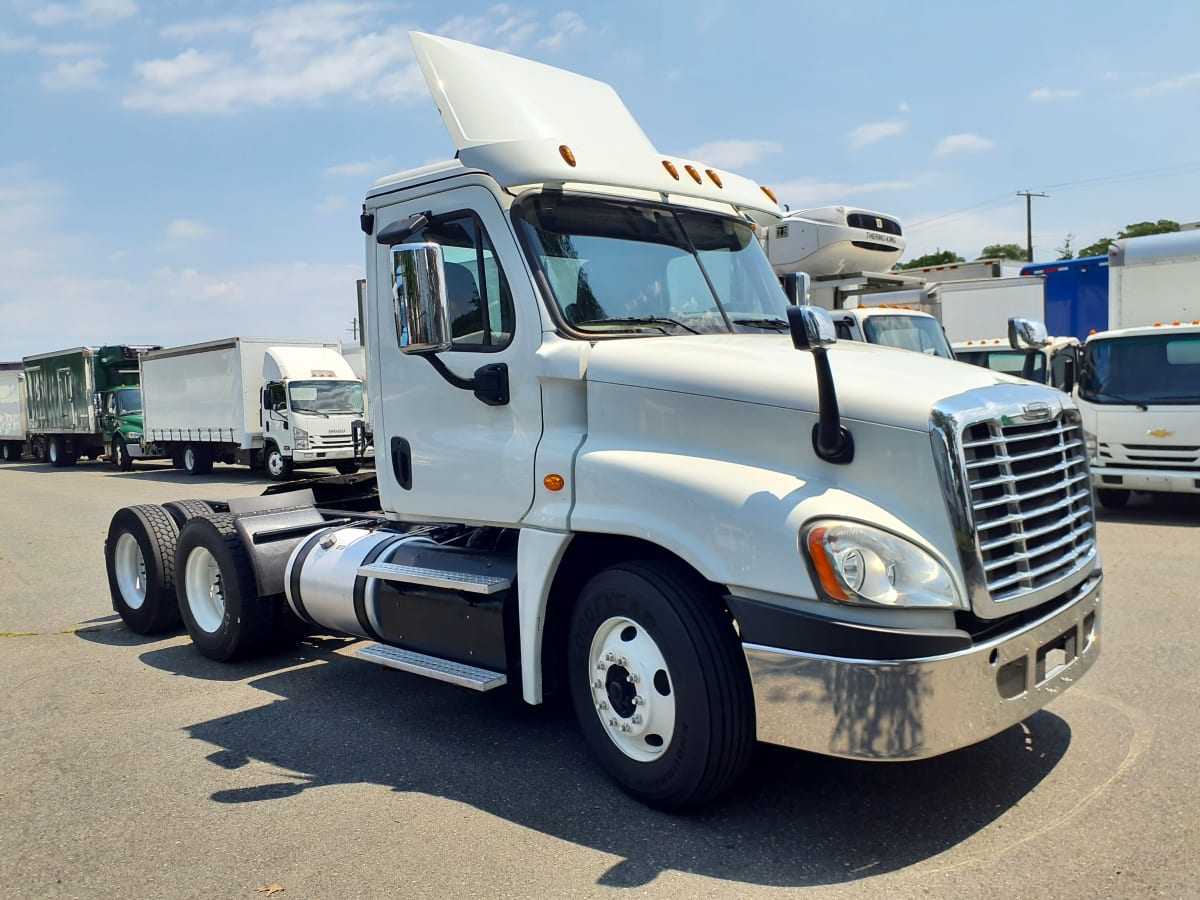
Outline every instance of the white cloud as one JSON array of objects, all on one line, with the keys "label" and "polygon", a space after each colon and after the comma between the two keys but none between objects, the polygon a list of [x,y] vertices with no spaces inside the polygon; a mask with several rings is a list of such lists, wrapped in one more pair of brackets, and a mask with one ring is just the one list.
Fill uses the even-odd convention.
[{"label": "white cloud", "polygon": [[201,223],[193,220],[177,219],[170,222],[166,230],[166,236],[173,240],[192,240],[206,237],[209,233],[209,229]]},{"label": "white cloud", "polygon": [[896,136],[904,132],[907,128],[907,123],[899,120],[891,120],[860,125],[853,129],[848,136],[851,147],[855,148],[868,145],[890,137]]},{"label": "white cloud", "polygon": [[1200,83],[1200,71],[1198,71],[1158,81],[1152,84],[1136,88],[1129,93],[1133,96],[1140,97],[1158,96],[1186,89]]},{"label": "white cloud", "polygon": [[683,156],[717,167],[736,171],[766,156],[781,153],[783,148],[779,142],[767,140],[722,140],[706,143],[686,152]]},{"label": "white cloud", "polygon": [[1029,96],[1031,100],[1038,101],[1048,101],[1074,99],[1080,95],[1080,91],[1076,89],[1054,89],[1046,87],[1042,87],[1032,91]]},{"label": "white cloud", "polygon": [[138,13],[138,5],[132,0],[84,0],[72,5],[58,3],[50,4],[36,11],[31,15],[31,19],[35,24],[45,27],[53,27],[70,23],[82,23],[88,25],[103,25],[129,18]]},{"label": "white cloud", "polygon": [[955,134],[942,139],[935,148],[934,154],[938,156],[944,156],[962,152],[977,152],[991,149],[995,146],[993,141],[974,134]]},{"label": "white cloud", "polygon": [[[316,0],[284,8],[269,9],[252,16],[227,16],[167,26],[161,33],[165,39],[184,41],[189,45],[174,56],[140,61],[133,67],[139,81],[123,100],[127,107],[165,113],[228,113],[279,105],[316,103],[335,96],[364,101],[417,99],[425,94],[424,81],[413,58],[407,33],[411,25],[396,19],[394,6],[382,3]],[[562,12],[546,22],[534,11],[516,11],[500,3],[477,16],[454,16],[435,32],[504,50],[535,46],[554,51],[588,29],[576,13]]]},{"label": "white cloud", "polygon": [[0,53],[15,53],[33,49],[37,46],[35,41],[26,37],[14,37],[0,30]]},{"label": "white cloud", "polygon": [[80,60],[61,62],[53,69],[43,74],[41,78],[43,86],[50,90],[60,91],[98,88],[100,84],[99,76],[108,65],[101,59],[91,57]]},{"label": "white cloud", "polygon": [[376,175],[382,171],[383,165],[377,161],[370,160],[340,164],[326,168],[324,174],[336,177],[370,177]]}]

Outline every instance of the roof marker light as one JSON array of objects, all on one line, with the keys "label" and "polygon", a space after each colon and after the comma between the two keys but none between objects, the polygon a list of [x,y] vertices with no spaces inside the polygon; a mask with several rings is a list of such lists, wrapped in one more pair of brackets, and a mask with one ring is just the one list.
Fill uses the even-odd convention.
[{"label": "roof marker light", "polygon": [[695,167],[689,164],[684,167],[686,172],[691,176],[694,181],[698,184],[702,184],[702,179],[699,173]]},{"label": "roof marker light", "polygon": [[569,166],[576,167],[577,164],[576,159],[572,151],[566,144],[559,146],[559,151],[562,158]]},{"label": "roof marker light", "polygon": [[719,188],[723,188],[723,183],[717,172],[710,168],[705,170],[705,173],[714,184]]},{"label": "roof marker light", "polygon": [[778,203],[777,197],[771,189],[765,186],[760,186],[764,194],[774,203]]},{"label": "roof marker light", "polygon": [[676,167],[670,160],[663,160],[662,163],[667,172],[671,175],[672,178],[678,181],[680,177]]}]

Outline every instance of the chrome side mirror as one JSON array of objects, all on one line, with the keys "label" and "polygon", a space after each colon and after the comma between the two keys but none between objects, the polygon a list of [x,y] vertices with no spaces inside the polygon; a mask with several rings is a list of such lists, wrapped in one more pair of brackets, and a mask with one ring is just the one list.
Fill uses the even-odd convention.
[{"label": "chrome side mirror", "polygon": [[837,342],[836,327],[829,312],[823,308],[811,306],[790,306],[786,309],[794,346],[798,349],[825,347]]},{"label": "chrome side mirror", "polygon": [[451,345],[442,248],[437,243],[398,244],[391,249],[394,277],[393,308],[397,338],[401,352],[408,354],[431,354],[449,349]]},{"label": "chrome side mirror", "polygon": [[1016,350],[1036,350],[1044,347],[1049,343],[1046,325],[1041,320],[1013,317],[1008,321],[1008,334],[1010,346]]}]

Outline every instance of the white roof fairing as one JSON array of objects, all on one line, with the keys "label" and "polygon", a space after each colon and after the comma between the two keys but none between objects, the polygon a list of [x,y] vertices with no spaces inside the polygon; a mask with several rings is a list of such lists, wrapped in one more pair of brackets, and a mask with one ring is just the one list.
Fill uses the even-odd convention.
[{"label": "white roof fairing", "polygon": [[[677,197],[691,197],[733,205],[763,224],[780,218],[782,211],[752,180],[695,161],[658,152],[610,85],[571,72],[447,38],[414,32],[410,35],[415,54],[463,166],[487,171],[505,189],[541,184],[582,184],[655,191]],[[563,144],[571,149],[577,164],[571,167],[558,151]],[[670,160],[677,169],[678,179],[669,174],[662,160]],[[688,164],[698,172],[699,184],[687,173]],[[713,168],[721,187],[706,173]]]}]

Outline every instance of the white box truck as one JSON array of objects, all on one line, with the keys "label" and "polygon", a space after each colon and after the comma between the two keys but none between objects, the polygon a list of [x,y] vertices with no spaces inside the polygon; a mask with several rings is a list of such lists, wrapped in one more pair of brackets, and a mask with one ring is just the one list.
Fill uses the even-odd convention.
[{"label": "white box truck", "polygon": [[1124,507],[1133,491],[1200,494],[1200,231],[1189,231],[1117,240],[1109,248],[1109,328],[1086,338],[1077,398],[1087,432],[1094,484],[1100,501],[1107,507]]},{"label": "white box truck", "polygon": [[364,456],[362,383],[340,351],[340,342],[234,337],[226,339],[160,350],[141,357],[141,371],[144,424],[143,455],[166,455],[190,474],[208,473],[216,461],[265,468],[271,479],[287,480],[295,467],[334,466],[344,475],[356,471]]},{"label": "white box truck", "polygon": [[176,522],[162,506],[129,506],[114,514],[104,548],[113,604],[132,628],[166,627],[180,615],[196,649],[218,661],[260,654],[305,626],[359,636],[361,659],[484,692],[509,683],[532,705],[556,691],[571,697],[584,738],[601,766],[631,795],[663,809],[697,806],[733,787],[757,739],[860,760],[917,760],[983,740],[1018,723],[1075,683],[1098,657],[1102,577],[1082,430],[1069,396],[947,360],[838,340],[826,311],[789,305],[754,233],[782,216],[776,201],[751,179],[657,151],[608,84],[442,37],[413,35],[415,53],[458,152],[454,159],[380,179],[367,193],[360,224],[366,236],[368,388],[378,448],[374,494],[363,477],[269,487],[268,493]]},{"label": "white box truck", "polygon": [[23,369],[22,362],[0,362],[0,460],[6,462],[17,461],[25,454],[28,438],[28,421]]}]

